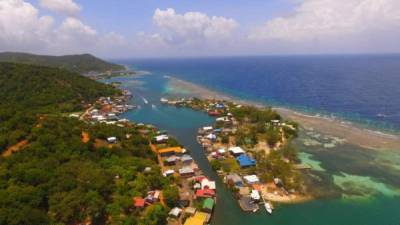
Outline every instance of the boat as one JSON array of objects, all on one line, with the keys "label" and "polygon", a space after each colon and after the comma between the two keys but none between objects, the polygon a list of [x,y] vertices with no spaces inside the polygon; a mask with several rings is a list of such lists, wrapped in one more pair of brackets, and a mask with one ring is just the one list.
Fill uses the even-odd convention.
[{"label": "boat", "polygon": [[160,102],[164,104],[168,103],[168,99],[164,98],[162,98],[161,97]]},{"label": "boat", "polygon": [[269,202],[264,202],[264,204],[266,211],[270,214],[272,214],[272,209],[273,211],[272,206]]},{"label": "boat", "polygon": [[152,108],[155,109],[157,108],[156,105],[152,104]]},{"label": "boat", "polygon": [[148,101],[148,100],[143,97],[142,98],[143,102],[146,104],[150,103]]}]

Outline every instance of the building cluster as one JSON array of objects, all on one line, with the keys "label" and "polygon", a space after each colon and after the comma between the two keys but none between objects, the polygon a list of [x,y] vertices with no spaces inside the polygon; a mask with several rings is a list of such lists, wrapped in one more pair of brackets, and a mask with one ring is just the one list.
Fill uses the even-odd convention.
[{"label": "building cluster", "polygon": [[199,168],[190,154],[188,150],[180,146],[175,146],[175,142],[170,140],[173,139],[164,131],[160,131],[152,139],[152,148],[157,154],[158,160],[162,170],[163,176],[168,177],[174,177],[179,183],[179,200],[176,205],[169,213],[169,224],[200,225],[208,224],[211,218],[216,199],[216,186],[215,182],[206,177]]}]

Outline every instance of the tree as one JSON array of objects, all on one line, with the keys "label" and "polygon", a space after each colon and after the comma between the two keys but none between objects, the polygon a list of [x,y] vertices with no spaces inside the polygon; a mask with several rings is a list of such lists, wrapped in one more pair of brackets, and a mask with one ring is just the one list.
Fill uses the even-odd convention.
[{"label": "tree", "polygon": [[141,220],[140,224],[147,225],[162,225],[166,224],[167,212],[165,208],[161,205],[159,204],[155,204],[146,208],[145,213],[144,211],[142,222]]},{"label": "tree", "polygon": [[174,186],[166,186],[163,190],[163,195],[166,203],[168,207],[172,208],[173,207],[174,207],[179,199],[179,191],[177,186],[173,185]]}]

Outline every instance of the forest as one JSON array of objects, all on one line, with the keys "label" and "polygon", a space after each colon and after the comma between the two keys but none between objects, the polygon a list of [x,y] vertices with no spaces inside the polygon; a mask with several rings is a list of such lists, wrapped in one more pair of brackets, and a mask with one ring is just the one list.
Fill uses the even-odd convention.
[{"label": "forest", "polygon": [[[154,154],[150,149],[148,139],[156,130],[151,130],[147,136],[140,132],[141,127],[132,125],[120,127],[114,125],[94,124],[68,117],[69,113],[82,110],[101,96],[117,95],[121,92],[107,85],[98,83],[75,73],[60,69],[10,63],[0,63],[0,96],[2,100],[0,104],[0,148],[3,153],[9,148],[18,145],[12,154],[0,156],[0,225],[18,225],[75,224],[88,222],[94,224],[165,224],[169,203],[176,201],[177,194],[171,179],[162,177]],[[155,203],[141,211],[133,206],[133,197],[138,196],[145,197],[150,190],[166,190],[165,199],[166,204]],[[118,143],[114,145],[101,145],[110,134],[118,138]],[[83,133],[89,135],[89,141],[84,140]]]}]

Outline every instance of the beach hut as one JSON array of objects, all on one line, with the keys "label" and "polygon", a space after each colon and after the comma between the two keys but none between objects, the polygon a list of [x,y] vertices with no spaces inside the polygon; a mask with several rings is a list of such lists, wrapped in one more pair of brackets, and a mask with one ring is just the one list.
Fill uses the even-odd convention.
[{"label": "beach hut", "polygon": [[245,154],[241,154],[241,155],[236,158],[236,159],[238,162],[241,168],[245,168],[254,166],[256,165],[256,161],[254,159],[249,156]]},{"label": "beach hut", "polygon": [[207,198],[203,201],[202,210],[203,211],[209,213],[211,213],[213,209],[214,205],[214,200],[211,198]]}]

